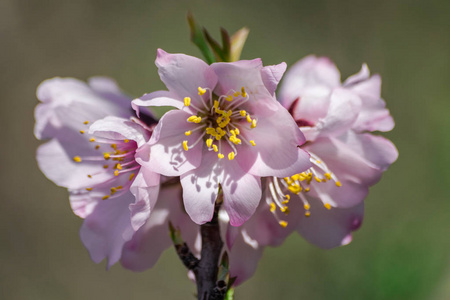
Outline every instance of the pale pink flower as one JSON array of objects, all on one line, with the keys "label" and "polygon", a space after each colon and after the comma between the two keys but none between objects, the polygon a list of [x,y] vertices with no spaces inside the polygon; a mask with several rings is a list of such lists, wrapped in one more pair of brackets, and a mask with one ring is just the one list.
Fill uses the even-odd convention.
[{"label": "pale pink flower", "polygon": [[93,78],[88,85],[75,79],[54,78],[44,82],[38,87],[37,96],[43,102],[37,106],[35,113],[36,122],[35,131],[36,137],[50,140],[39,147],[37,151],[37,161],[43,173],[56,184],[69,189],[71,206],[75,214],[85,219],[80,232],[81,240],[89,251],[92,258],[97,263],[107,258],[109,267],[120,259],[123,246],[146,221],[156,201],[159,189],[159,175],[141,167],[138,162],[140,153],[148,154],[147,142],[151,133],[135,118],[131,118],[133,112],[130,108],[130,99],[123,95],[113,81],[105,78]]},{"label": "pale pink flower", "polygon": [[227,63],[215,63],[210,66],[198,58],[180,54],[169,54],[159,49],[156,62],[161,79],[169,90],[151,93],[133,101],[133,106],[172,106],[179,109],[170,111],[162,117],[149,143],[151,154],[147,162],[155,171],[167,176],[180,176],[183,189],[183,197],[186,210],[194,222],[202,224],[211,220],[220,183],[224,196],[224,205],[233,226],[240,226],[253,214],[261,198],[260,176],[276,176],[281,177],[304,171],[310,166],[308,155],[297,147],[304,143],[304,137],[287,111],[275,100],[274,93],[277,85],[285,69],[285,63],[275,66],[263,67],[260,59]]},{"label": "pale pink flower", "polygon": [[379,75],[370,76],[367,66],[363,65],[362,70],[341,84],[339,71],[329,59],[309,56],[294,65],[287,73],[280,91],[280,101],[287,107],[306,136],[307,142],[302,148],[310,153],[313,167],[306,171],[283,178],[274,177],[268,180],[266,198],[270,210],[274,212],[282,226],[295,224],[296,230],[309,241],[323,248],[329,248],[349,243],[351,239],[351,232],[359,228],[363,217],[363,200],[367,196],[369,187],[378,182],[382,174],[398,157],[397,149],[388,139],[368,133],[375,130],[386,131],[393,129],[394,123],[380,96],[381,88],[381,80]]}]

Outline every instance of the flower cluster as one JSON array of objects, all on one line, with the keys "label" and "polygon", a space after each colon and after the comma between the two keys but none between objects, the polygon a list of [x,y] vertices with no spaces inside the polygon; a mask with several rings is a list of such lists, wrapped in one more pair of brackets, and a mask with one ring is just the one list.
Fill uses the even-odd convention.
[{"label": "flower cluster", "polygon": [[[277,246],[295,230],[307,240],[325,249],[350,243],[351,233],[361,225],[363,216],[363,202],[369,187],[378,181],[381,175],[399,156],[391,141],[370,132],[392,130],[394,123],[380,96],[381,79],[378,75],[370,76],[366,64],[360,72],[341,83],[339,71],[329,59],[309,56],[295,64],[287,73],[276,97],[277,86],[286,69],[286,64],[263,66],[260,59],[208,64],[197,58],[182,54],[170,54],[158,49],[156,63],[160,77],[168,90],[151,92],[133,100],[123,94],[111,79],[94,77],[87,84],[71,78],[56,78],[45,81],[38,87],[37,96],[41,102],[36,109],[35,137],[47,141],[38,148],[37,159],[42,172],[56,184],[68,189],[73,212],[85,220],[80,231],[81,239],[95,263],[107,259],[109,267],[120,260],[124,267],[136,271],[142,271],[154,265],[162,251],[170,246],[169,225],[179,229],[182,238],[196,256],[199,252],[199,225],[210,222],[218,206],[221,234],[230,262],[230,276],[236,277],[237,285],[252,275],[265,246]],[[174,108],[163,115],[159,121],[144,107],[169,106]]]}]

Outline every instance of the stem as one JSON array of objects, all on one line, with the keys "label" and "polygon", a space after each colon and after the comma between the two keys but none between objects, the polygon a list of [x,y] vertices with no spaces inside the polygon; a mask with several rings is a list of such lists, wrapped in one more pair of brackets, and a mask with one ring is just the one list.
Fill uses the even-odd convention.
[{"label": "stem", "polygon": [[198,297],[198,300],[202,300],[223,299],[226,289],[223,291],[224,282],[217,282],[217,278],[219,261],[223,246],[223,243],[221,239],[218,218],[218,210],[220,206],[216,204],[214,214],[211,221],[200,226],[200,229],[202,241],[201,258],[198,264],[194,269],[194,273],[196,277]]}]

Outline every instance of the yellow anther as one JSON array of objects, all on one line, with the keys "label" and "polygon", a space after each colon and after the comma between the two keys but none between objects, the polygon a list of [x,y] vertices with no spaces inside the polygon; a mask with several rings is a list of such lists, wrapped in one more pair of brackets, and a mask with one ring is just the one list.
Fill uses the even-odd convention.
[{"label": "yellow anther", "polygon": [[300,186],[296,184],[294,185],[292,185],[288,186],[288,188],[292,193],[296,194],[300,193],[302,189],[301,186]]},{"label": "yellow anther", "polygon": [[215,152],[218,152],[218,148],[217,145],[212,145]]},{"label": "yellow anther", "polygon": [[304,208],[305,210],[309,210],[310,208],[310,206],[307,202],[305,205],[304,203]]},{"label": "yellow anther", "polygon": [[206,128],[206,133],[211,135],[215,135],[216,133],[215,129],[210,127]]},{"label": "yellow anther", "polygon": [[80,130],[80,133],[83,134],[86,132],[84,130]]},{"label": "yellow anther", "polygon": [[235,153],[234,152],[230,152],[228,155],[228,159],[231,160],[233,160],[235,156]]},{"label": "yellow anther", "polygon": [[204,95],[206,93],[206,89],[199,87],[198,88],[198,94],[200,95]]},{"label": "yellow anther", "polygon": [[207,139],[206,142],[208,148],[210,148],[213,142],[213,139],[209,138],[211,139]]},{"label": "yellow anther", "polygon": [[252,123],[252,118],[251,120],[250,114],[249,116],[248,114],[246,118],[248,123]]},{"label": "yellow anther", "polygon": [[251,125],[251,127],[252,129],[256,127],[257,125],[257,120],[255,119],[253,119]]},{"label": "yellow anther", "polygon": [[89,141],[91,142],[95,142],[95,138],[90,138]]},{"label": "yellow anther", "polygon": [[320,160],[316,160],[317,163],[320,164],[321,164],[321,161]]},{"label": "yellow anther", "polygon": [[88,123],[89,125],[89,121],[84,121],[83,124],[87,125]]},{"label": "yellow anther", "polygon": [[243,117],[247,115],[245,114],[247,114],[245,110],[241,110],[240,113],[240,115]]},{"label": "yellow anther", "polygon": [[311,213],[310,211],[305,211],[305,217],[310,217]]},{"label": "yellow anther", "polygon": [[282,207],[281,206],[280,211],[287,214],[289,212],[289,208],[286,206]]},{"label": "yellow anther", "polygon": [[189,130],[190,131],[186,131],[185,134],[187,136],[191,135],[191,131]]},{"label": "yellow anther", "polygon": [[119,190],[123,188],[123,186],[117,186],[116,189]]},{"label": "yellow anther", "polygon": [[225,100],[230,101],[234,100],[232,99],[234,98],[230,95],[229,94],[226,98],[225,96]]},{"label": "yellow anther", "polygon": [[86,188],[87,191],[92,191],[94,189],[92,188]]},{"label": "yellow anther", "polygon": [[276,210],[276,206],[275,203],[272,202],[270,205],[270,210],[273,214]]},{"label": "yellow anther", "polygon": [[245,91],[245,89],[243,86],[241,89],[241,93],[242,97],[246,97],[247,95]]},{"label": "yellow anther", "polygon": [[319,181],[319,183],[323,181],[319,178],[320,177],[314,176],[314,178],[318,183]]},{"label": "yellow anther", "polygon": [[281,202],[284,206],[285,205],[289,203],[289,199],[287,199]]},{"label": "yellow anther", "polygon": [[116,169],[121,170],[122,170],[122,167],[120,163],[117,163],[115,167]]},{"label": "yellow anther", "polygon": [[186,151],[188,151],[188,147],[187,142],[189,141],[186,140],[184,141],[183,142],[183,149]]},{"label": "yellow anther", "polygon": [[107,165],[103,165],[103,168],[106,169],[110,166]]},{"label": "yellow anther", "polygon": [[185,97],[184,100],[184,104],[185,106],[189,106],[191,102],[191,98],[189,97]]},{"label": "yellow anther", "polygon": [[202,119],[201,117],[197,117],[194,121],[194,123],[200,123]]},{"label": "yellow anther", "polygon": [[117,189],[114,187],[111,188],[111,192],[112,196],[116,191],[117,193]]},{"label": "yellow anther", "polygon": [[100,145],[96,145],[95,148],[97,151],[100,147]]},{"label": "yellow anther", "polygon": [[236,128],[235,131],[236,135],[239,135],[240,133],[240,132],[238,128]]},{"label": "yellow anther", "polygon": [[330,210],[331,209],[331,205],[329,203],[325,203],[324,206],[327,210]]},{"label": "yellow anther", "polygon": [[331,174],[329,173],[325,173],[324,175],[328,181],[329,180],[331,179]]},{"label": "yellow anther", "polygon": [[303,191],[308,192],[310,191],[310,188],[308,187],[306,188],[304,188],[306,189]]},{"label": "yellow anther", "polygon": [[195,115],[190,116],[187,120],[189,122],[195,122],[197,120],[197,116]]},{"label": "yellow anther", "polygon": [[108,195],[106,195],[102,197],[102,200],[105,200],[109,198],[111,196]]},{"label": "yellow anther", "polygon": [[290,195],[286,194],[285,196],[287,200],[290,200]]},{"label": "yellow anther", "polygon": [[104,159],[106,160],[110,159],[110,154],[108,153],[104,153]]},{"label": "yellow anther", "polygon": [[249,141],[252,146],[256,146],[256,144],[254,140],[251,140]]},{"label": "yellow anther", "polygon": [[130,181],[134,178],[135,174],[133,172],[131,175],[130,173],[129,180]]},{"label": "yellow anther", "polygon": [[115,176],[118,176],[119,175],[119,171],[117,170],[115,170],[114,173]]},{"label": "yellow anther", "polygon": [[287,227],[288,223],[285,221],[279,221],[279,223],[283,228]]},{"label": "yellow anther", "polygon": [[92,178],[92,175],[88,174],[87,176],[88,178]]},{"label": "yellow anther", "polygon": [[233,95],[234,97],[238,97],[240,94],[240,92],[238,91],[234,92]]},{"label": "yellow anther", "polygon": [[111,144],[111,148],[114,148],[112,149],[117,150],[117,145],[115,144]]},{"label": "yellow anther", "polygon": [[127,143],[129,142],[129,139],[124,139],[124,142]]},{"label": "yellow anther", "polygon": [[82,160],[80,156],[74,156],[73,159],[75,162],[81,162]]},{"label": "yellow anther", "polygon": [[340,181],[336,181],[336,186],[341,187],[342,185]]},{"label": "yellow anther", "polygon": [[224,157],[224,155],[220,153],[218,153],[218,157],[219,159],[223,159]]}]

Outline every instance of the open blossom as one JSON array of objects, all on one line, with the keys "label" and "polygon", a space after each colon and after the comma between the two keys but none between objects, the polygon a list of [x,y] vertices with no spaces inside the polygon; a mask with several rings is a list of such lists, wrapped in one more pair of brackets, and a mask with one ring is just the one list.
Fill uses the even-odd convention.
[{"label": "open blossom", "polygon": [[275,99],[274,92],[285,69],[285,63],[275,66],[263,67],[259,59],[229,63],[215,63],[209,66],[200,59],[181,54],[170,54],[158,49],[156,63],[161,79],[169,90],[151,93],[133,101],[133,106],[172,106],[178,109],[170,111],[161,118],[149,142],[151,154],[147,162],[155,171],[167,176],[180,176],[183,189],[183,197],[186,210],[194,222],[201,224],[210,221],[213,215],[214,205],[220,186],[224,195],[224,205],[233,226],[240,226],[253,214],[261,198],[260,176],[275,176],[282,177],[301,172],[310,167],[309,155],[297,146],[304,144],[304,137],[287,111]]},{"label": "open blossom", "polygon": [[[349,243],[351,239],[351,232],[359,228],[363,217],[363,200],[367,196],[369,188],[379,180],[382,174],[398,157],[398,153],[394,145],[387,139],[368,133],[375,130],[386,131],[393,129],[394,123],[380,96],[381,90],[381,80],[379,75],[370,76],[367,66],[363,65],[362,70],[341,84],[339,71],[329,59],[309,56],[295,64],[287,73],[280,91],[280,101],[287,107],[306,136],[307,142],[302,148],[310,153],[313,166],[306,171],[282,178],[274,177],[268,180],[266,201],[279,220],[280,224],[285,226],[289,223],[294,223],[297,231],[309,241],[323,248],[329,248]],[[292,211],[297,210],[303,217]]]},{"label": "open blossom", "polygon": [[109,267],[120,259],[123,246],[146,221],[156,202],[159,189],[159,175],[141,167],[138,162],[140,154],[149,152],[146,143],[152,133],[136,119],[131,118],[130,99],[123,95],[112,80],[104,78],[96,78],[90,81],[89,85],[75,79],[54,78],[44,82],[39,86],[37,94],[42,103],[37,106],[35,113],[36,122],[35,133],[38,138],[50,140],[39,147],[37,153],[37,161],[43,173],[56,184],[69,189],[71,206],[75,214],[85,219],[80,232],[81,239],[96,263],[107,257]]}]

